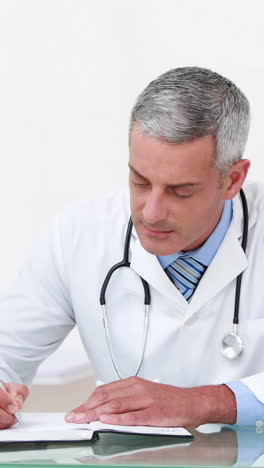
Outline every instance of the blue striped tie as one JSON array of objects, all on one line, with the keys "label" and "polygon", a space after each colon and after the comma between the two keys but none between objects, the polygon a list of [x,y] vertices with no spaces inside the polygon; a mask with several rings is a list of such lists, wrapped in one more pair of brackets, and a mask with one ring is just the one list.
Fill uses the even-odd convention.
[{"label": "blue striped tie", "polygon": [[190,301],[199,282],[207,267],[191,257],[179,257],[168,266],[165,270],[168,275],[172,280],[187,301],[190,302]]}]

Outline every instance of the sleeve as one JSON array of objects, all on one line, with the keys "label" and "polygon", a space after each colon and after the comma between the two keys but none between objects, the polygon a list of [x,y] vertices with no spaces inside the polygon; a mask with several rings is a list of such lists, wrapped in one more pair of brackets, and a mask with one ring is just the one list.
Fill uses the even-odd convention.
[{"label": "sleeve", "polygon": [[236,424],[240,426],[256,426],[257,421],[264,421],[264,405],[245,384],[240,381],[234,381],[226,384],[233,392],[235,394],[237,405],[237,419]]},{"label": "sleeve", "polygon": [[70,300],[67,267],[64,251],[69,255],[71,246],[69,235],[62,234],[58,217],[49,232],[43,238],[34,249],[30,258],[20,273],[11,293],[0,299],[0,380],[12,382],[20,382],[30,385],[40,363],[53,352],[57,349],[75,324],[74,316]]}]

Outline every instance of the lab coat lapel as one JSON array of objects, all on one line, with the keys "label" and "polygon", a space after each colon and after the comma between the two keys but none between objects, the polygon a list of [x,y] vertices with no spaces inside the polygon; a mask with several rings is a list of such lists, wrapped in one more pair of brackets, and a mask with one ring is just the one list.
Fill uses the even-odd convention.
[{"label": "lab coat lapel", "polygon": [[158,290],[161,294],[174,300],[179,305],[184,308],[189,307],[182,295],[168,277],[164,271],[158,260],[156,256],[149,253],[143,248],[135,232],[134,227],[132,232],[131,253],[131,268],[139,275],[144,279],[153,287]]},{"label": "lab coat lapel", "polygon": [[[241,202],[238,195],[233,201],[233,218],[225,237],[215,256],[208,267],[199,284],[191,301],[192,311],[195,312],[218,293],[241,273],[245,270],[248,264],[246,256],[241,246],[242,235],[243,231],[243,212]],[[254,224],[256,219],[256,210],[251,205],[251,200],[247,198],[250,216],[249,219],[249,231]]]},{"label": "lab coat lapel", "polygon": [[230,228],[216,254],[202,278],[196,290],[191,303],[193,311],[194,312],[215,296],[242,272],[244,271],[247,266],[247,259],[239,241],[235,234],[234,230]]}]

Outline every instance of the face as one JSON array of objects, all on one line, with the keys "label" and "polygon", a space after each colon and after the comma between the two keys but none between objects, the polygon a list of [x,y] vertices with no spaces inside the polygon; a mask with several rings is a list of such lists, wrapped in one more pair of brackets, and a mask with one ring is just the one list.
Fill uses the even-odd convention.
[{"label": "face", "polygon": [[212,136],[208,136],[184,143],[172,145],[139,132],[135,127],[131,133],[129,165],[130,169],[129,181],[132,219],[138,236],[143,247],[153,255],[167,255],[184,250],[193,250],[201,246],[214,229],[220,218],[225,199],[235,196],[229,193],[233,178],[228,172],[223,181],[220,180],[220,171],[212,166],[215,150],[215,143]]}]

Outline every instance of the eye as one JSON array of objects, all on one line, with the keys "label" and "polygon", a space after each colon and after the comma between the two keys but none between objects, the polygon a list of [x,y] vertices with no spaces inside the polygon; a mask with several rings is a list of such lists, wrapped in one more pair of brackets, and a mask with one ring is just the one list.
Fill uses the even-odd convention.
[{"label": "eye", "polygon": [[174,192],[174,195],[178,198],[185,199],[190,198],[194,195],[192,193],[190,194],[181,194],[177,192]]},{"label": "eye", "polygon": [[146,182],[138,182],[132,181],[133,184],[139,186],[145,186],[150,185]]},{"label": "eye", "polygon": [[147,181],[137,178],[134,177],[136,176],[132,177],[131,176],[131,181],[134,185],[141,186],[146,186],[150,184]]}]

